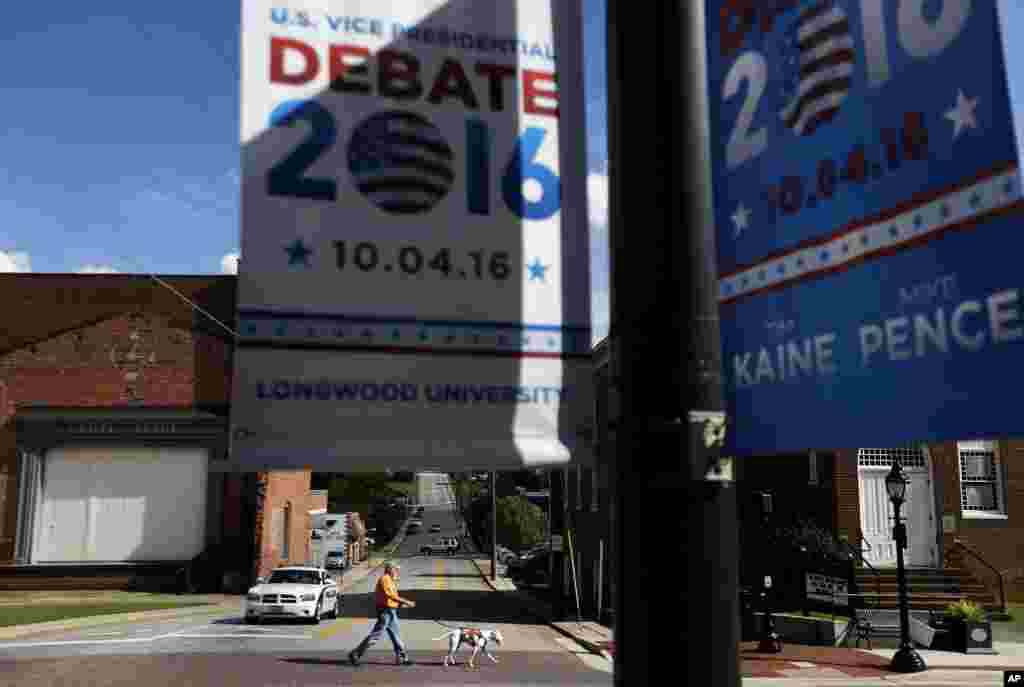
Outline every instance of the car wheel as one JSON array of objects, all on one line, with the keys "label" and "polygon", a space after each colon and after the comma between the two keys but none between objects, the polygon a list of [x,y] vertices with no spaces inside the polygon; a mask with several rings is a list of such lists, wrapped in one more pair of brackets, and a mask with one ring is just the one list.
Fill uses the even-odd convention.
[{"label": "car wheel", "polygon": [[316,624],[320,623],[322,610],[322,596],[318,601],[315,609],[314,614],[311,619],[312,624]]},{"label": "car wheel", "polygon": [[340,601],[338,597],[336,597],[332,610],[329,615],[329,618],[333,620],[338,618],[340,613],[339,611]]}]

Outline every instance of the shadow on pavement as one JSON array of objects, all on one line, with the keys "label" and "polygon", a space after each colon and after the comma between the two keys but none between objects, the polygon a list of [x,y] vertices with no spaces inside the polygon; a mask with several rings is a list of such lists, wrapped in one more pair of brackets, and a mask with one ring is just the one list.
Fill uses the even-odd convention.
[{"label": "shadow on pavement", "polygon": [[463,574],[458,573],[446,574],[440,574],[420,573],[416,575],[416,577],[435,578],[472,578],[479,579],[480,577],[479,573]]},{"label": "shadow on pavement", "polygon": [[263,626],[276,625],[299,626],[311,626],[310,622],[302,618],[282,618],[278,617],[272,618],[263,618],[259,624],[248,623],[241,617],[231,618],[219,619],[211,621],[211,625],[243,626],[255,629]]},{"label": "shadow on pavement", "polygon": [[[347,651],[343,654],[346,658],[329,659],[310,657],[304,657],[284,658],[279,660],[287,663],[303,665],[347,666],[352,667],[348,660]],[[380,657],[370,657],[364,656],[356,669],[366,666],[387,666],[396,667],[394,659],[390,652],[377,651]],[[423,660],[413,657],[413,666],[444,666],[443,659],[435,659]],[[416,652],[410,652],[411,656]]]},{"label": "shadow on pavement", "polygon": [[[479,625],[503,623],[510,624],[541,624],[537,618],[524,609],[520,601],[510,596],[489,591],[421,590],[403,590],[400,586],[398,594],[417,603],[416,607],[399,609],[399,620],[437,620],[464,621]],[[345,594],[341,617],[372,619],[376,617],[374,594]]]}]

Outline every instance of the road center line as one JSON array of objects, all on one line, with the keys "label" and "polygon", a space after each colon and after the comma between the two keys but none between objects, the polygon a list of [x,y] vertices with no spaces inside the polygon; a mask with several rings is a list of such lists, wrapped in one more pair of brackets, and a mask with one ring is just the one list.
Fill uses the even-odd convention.
[{"label": "road center line", "polygon": [[443,591],[447,589],[447,580],[444,576],[445,568],[445,563],[443,559],[436,559],[434,562],[435,581],[439,590]]}]

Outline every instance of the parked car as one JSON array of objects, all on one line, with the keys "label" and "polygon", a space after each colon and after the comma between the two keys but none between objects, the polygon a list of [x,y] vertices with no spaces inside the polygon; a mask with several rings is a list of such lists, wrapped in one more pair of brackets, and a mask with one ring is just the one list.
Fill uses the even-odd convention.
[{"label": "parked car", "polygon": [[526,585],[545,584],[549,584],[549,567],[550,551],[539,553],[527,560],[521,565],[514,567],[509,565],[509,574],[518,582]]},{"label": "parked car", "polygon": [[457,539],[453,537],[440,537],[433,542],[426,544],[421,547],[420,552],[425,555],[440,554],[454,555],[459,547],[459,543]]},{"label": "parked car", "polygon": [[509,549],[500,545],[496,547],[496,557],[499,562],[508,565],[509,561],[512,560],[518,559],[518,554]]},{"label": "parked car", "polygon": [[325,558],[324,567],[329,570],[334,570],[339,569],[344,570],[347,566],[347,558],[343,550],[329,552]]},{"label": "parked car", "polygon": [[413,520],[408,523],[407,529],[407,533],[411,534],[419,532],[422,528],[423,524],[421,520]]},{"label": "parked car", "polygon": [[319,624],[321,617],[336,618],[341,610],[341,599],[338,585],[326,569],[303,566],[290,566],[274,569],[266,580],[259,578],[255,586],[248,591],[244,605],[245,622],[256,623],[269,618],[298,618]]},{"label": "parked car", "polygon": [[430,532],[432,533],[436,533],[441,531],[441,526],[437,524],[430,526]]}]

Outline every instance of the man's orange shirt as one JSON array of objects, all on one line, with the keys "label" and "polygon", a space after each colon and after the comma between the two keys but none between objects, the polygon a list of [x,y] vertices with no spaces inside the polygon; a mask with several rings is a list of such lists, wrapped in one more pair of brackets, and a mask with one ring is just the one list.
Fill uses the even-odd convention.
[{"label": "man's orange shirt", "polygon": [[385,573],[378,581],[375,592],[377,608],[399,608],[397,587],[391,575]]}]

